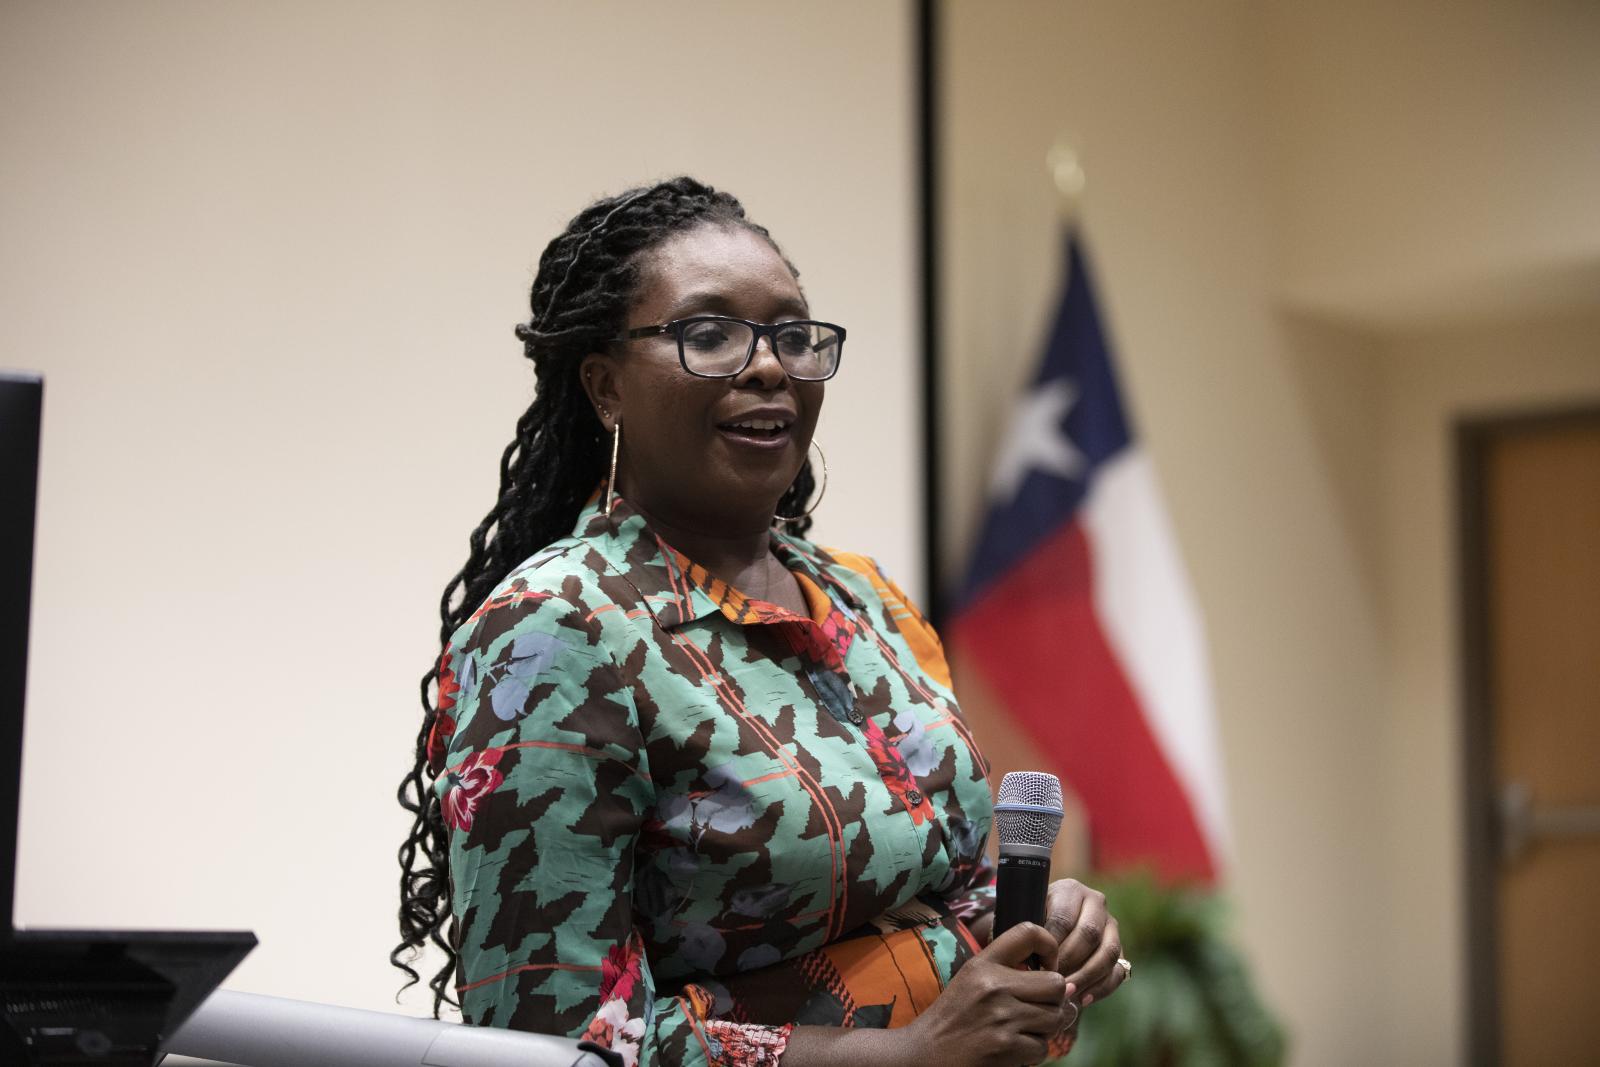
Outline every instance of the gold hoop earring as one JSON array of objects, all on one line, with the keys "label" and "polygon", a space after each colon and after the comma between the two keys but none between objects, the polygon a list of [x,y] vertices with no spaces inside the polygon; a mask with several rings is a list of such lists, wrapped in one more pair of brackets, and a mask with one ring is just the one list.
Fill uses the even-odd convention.
[{"label": "gold hoop earring", "polygon": [[828,471],[825,455],[817,441],[814,437],[810,446],[817,451],[822,468],[822,480],[821,485],[809,507],[798,516],[775,516],[778,521],[787,524],[801,521],[811,515],[825,495],[828,478]]},{"label": "gold hoop earring", "polygon": [[616,477],[620,444],[621,427],[620,419],[612,432],[613,442],[611,453],[610,468],[607,484],[605,514],[610,519],[615,501],[615,493]]}]

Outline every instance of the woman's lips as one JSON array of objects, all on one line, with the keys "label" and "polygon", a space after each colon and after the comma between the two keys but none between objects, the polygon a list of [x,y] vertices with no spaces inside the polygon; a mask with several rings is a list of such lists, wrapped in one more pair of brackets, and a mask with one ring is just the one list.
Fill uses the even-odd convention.
[{"label": "woman's lips", "polygon": [[790,443],[791,431],[788,426],[774,431],[755,431],[734,426],[718,426],[718,432],[726,439],[742,447],[771,450],[782,449]]}]

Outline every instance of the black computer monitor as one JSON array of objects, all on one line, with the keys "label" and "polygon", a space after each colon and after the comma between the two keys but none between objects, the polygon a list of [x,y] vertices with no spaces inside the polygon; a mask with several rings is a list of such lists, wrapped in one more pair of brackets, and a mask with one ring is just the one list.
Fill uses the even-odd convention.
[{"label": "black computer monitor", "polygon": [[0,1066],[94,1064],[104,1067],[151,1067],[162,1044],[257,943],[247,931],[194,932],[15,929],[14,901],[33,550],[43,387],[39,377],[0,373],[0,908]]},{"label": "black computer monitor", "polygon": [[43,383],[39,377],[0,373],[0,941],[10,939],[13,927],[23,720],[28,655],[28,636]]}]

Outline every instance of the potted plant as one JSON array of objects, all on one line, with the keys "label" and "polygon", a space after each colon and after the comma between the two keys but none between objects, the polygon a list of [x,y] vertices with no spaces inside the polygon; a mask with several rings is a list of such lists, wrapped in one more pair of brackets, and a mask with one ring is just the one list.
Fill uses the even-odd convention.
[{"label": "potted plant", "polygon": [[1283,1030],[1256,994],[1243,958],[1224,937],[1225,906],[1218,896],[1198,889],[1162,886],[1147,874],[1092,879],[1106,895],[1109,909],[1117,918],[1125,954],[1136,970],[1115,995],[1085,1011],[1076,1044],[1065,1063],[1083,1067],[1276,1067],[1285,1061],[1286,1043]]}]

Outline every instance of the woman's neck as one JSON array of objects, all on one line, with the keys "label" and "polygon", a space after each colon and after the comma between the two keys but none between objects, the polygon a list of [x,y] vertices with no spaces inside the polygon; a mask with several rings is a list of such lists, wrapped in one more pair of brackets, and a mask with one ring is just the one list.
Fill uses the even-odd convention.
[{"label": "woman's neck", "polygon": [[729,532],[728,527],[709,528],[710,524],[667,520],[630,500],[629,504],[667,544],[713,575],[749,596],[781,604],[792,609],[803,601],[792,576],[772,552],[771,524],[759,527],[752,523]]},{"label": "woman's neck", "polygon": [[771,525],[743,524],[736,526],[714,522],[697,522],[669,519],[630,499],[629,506],[643,517],[652,529],[672,547],[723,580],[730,580],[725,572],[742,572],[771,558]]}]

